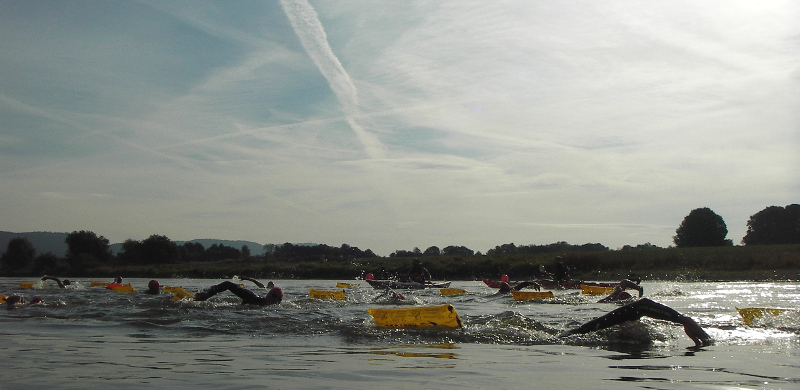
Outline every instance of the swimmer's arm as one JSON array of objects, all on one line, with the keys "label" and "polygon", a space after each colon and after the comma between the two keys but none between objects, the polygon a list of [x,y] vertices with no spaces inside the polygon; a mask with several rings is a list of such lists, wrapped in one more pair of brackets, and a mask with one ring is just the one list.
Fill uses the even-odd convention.
[{"label": "swimmer's arm", "polygon": [[48,280],[52,280],[54,281],[58,284],[59,288],[65,288],[65,286],[61,280],[55,277],[49,276],[44,276],[40,279],[43,281]]},{"label": "swimmer's arm", "polygon": [[241,280],[250,281],[254,283],[257,287],[261,288],[265,288],[265,287],[262,283],[257,280],[256,279],[245,276],[240,276],[239,279]]},{"label": "swimmer's arm", "polygon": [[713,339],[701,328],[699,324],[689,317],[685,316],[681,317],[678,322],[682,324],[684,327],[685,332],[689,338],[695,342],[695,347],[701,347],[711,345],[713,344]]}]

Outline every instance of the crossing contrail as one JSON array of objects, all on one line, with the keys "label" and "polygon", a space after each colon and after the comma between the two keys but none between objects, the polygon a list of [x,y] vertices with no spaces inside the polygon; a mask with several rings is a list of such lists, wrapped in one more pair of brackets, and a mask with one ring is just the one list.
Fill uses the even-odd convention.
[{"label": "crossing contrail", "polygon": [[316,12],[307,0],[281,0],[282,7],[302,45],[309,56],[323,75],[342,106],[349,125],[371,158],[383,158],[385,153],[385,146],[372,134],[367,131],[354,120],[360,115],[357,89],[349,76],[332,50],[327,40],[327,36]]}]

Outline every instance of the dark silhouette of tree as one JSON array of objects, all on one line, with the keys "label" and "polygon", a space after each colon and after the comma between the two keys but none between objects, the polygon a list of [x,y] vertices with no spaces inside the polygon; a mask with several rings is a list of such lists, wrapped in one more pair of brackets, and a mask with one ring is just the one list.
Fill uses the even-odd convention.
[{"label": "dark silhouette of tree", "polygon": [[692,210],[689,215],[685,217],[683,221],[676,231],[676,235],[673,240],[677,247],[681,248],[690,247],[732,246],[732,241],[725,238],[728,232],[726,225],[722,217],[713,212],[710,208],[705,207]]},{"label": "dark silhouette of tree", "polygon": [[81,273],[89,269],[108,263],[112,256],[108,239],[102,236],[97,236],[94,232],[88,231],[73,231],[64,239],[68,247],[67,256],[67,261],[74,273]]},{"label": "dark silhouette of tree", "polygon": [[436,246],[432,246],[428,248],[421,254],[424,256],[439,256],[441,253],[440,248]]},{"label": "dark silhouette of tree", "polygon": [[747,223],[748,229],[746,234],[742,241],[745,245],[793,244],[800,244],[800,204],[792,204],[785,207],[774,206],[770,206],[759,212],[751,216]]},{"label": "dark silhouette of tree", "polygon": [[442,255],[451,256],[470,256],[474,255],[474,251],[464,246],[451,246],[444,247],[441,252]]},{"label": "dark silhouette of tree", "polygon": [[28,267],[33,261],[35,257],[35,249],[32,243],[25,237],[17,237],[10,240],[6,250],[0,258],[0,262],[4,271],[11,272],[17,271]]},{"label": "dark silhouette of tree", "polygon": [[176,263],[180,258],[181,251],[178,246],[167,237],[160,235],[152,235],[146,239],[141,241],[131,240],[126,240],[123,244],[122,252],[117,256],[120,261],[132,265],[160,264],[171,263]]}]

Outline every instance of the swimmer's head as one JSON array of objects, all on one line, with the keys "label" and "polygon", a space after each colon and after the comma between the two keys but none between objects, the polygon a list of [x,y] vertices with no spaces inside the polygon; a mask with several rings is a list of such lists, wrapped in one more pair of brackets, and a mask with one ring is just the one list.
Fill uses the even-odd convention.
[{"label": "swimmer's head", "polygon": [[271,289],[275,287],[274,283],[271,281],[270,280],[267,284],[267,288]]},{"label": "swimmer's head", "polygon": [[66,280],[63,280],[63,284],[66,285],[70,285],[71,283],[72,282],[68,279],[64,279]]},{"label": "swimmer's head", "polygon": [[31,300],[30,304],[33,304],[44,303],[44,300],[40,297],[35,297]]},{"label": "swimmer's head", "polygon": [[148,293],[158,293],[160,289],[160,285],[158,281],[156,280],[151,280],[148,284]]},{"label": "swimmer's head", "polygon": [[12,296],[7,297],[5,302],[9,310],[16,308],[18,306],[25,304],[25,300],[23,296],[12,295]]},{"label": "swimmer's head", "polygon": [[274,303],[276,304],[281,302],[283,297],[283,293],[281,288],[277,287],[274,287],[268,292],[266,298],[271,302],[269,303]]},{"label": "swimmer's head", "polygon": [[121,276],[117,276],[114,281],[114,283],[121,284],[123,280]]}]

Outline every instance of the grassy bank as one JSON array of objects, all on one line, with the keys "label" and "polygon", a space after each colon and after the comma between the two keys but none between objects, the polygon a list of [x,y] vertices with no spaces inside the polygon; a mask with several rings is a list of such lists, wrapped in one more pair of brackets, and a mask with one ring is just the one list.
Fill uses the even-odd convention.
[{"label": "grassy bank", "polygon": [[[540,266],[548,266],[558,254],[570,268],[572,278],[587,280],[618,280],[632,274],[647,280],[707,280],[711,281],[730,280],[800,280],[800,245],[775,245],[770,246],[691,248],[677,248],[621,251],[556,253],[529,255],[470,256],[466,257],[442,256],[420,258],[436,280],[479,280],[483,278],[498,278],[503,274],[509,275],[513,281],[542,277]],[[248,275],[261,278],[288,279],[332,279],[351,280],[372,272],[378,277],[393,274],[405,274],[410,267],[411,258],[369,258],[338,262],[285,262],[277,260],[253,259],[249,261],[234,261],[155,265],[136,267],[131,266],[105,267],[91,270],[89,275],[77,276],[108,277],[119,275],[127,277],[161,277],[226,278],[236,275]]]}]

